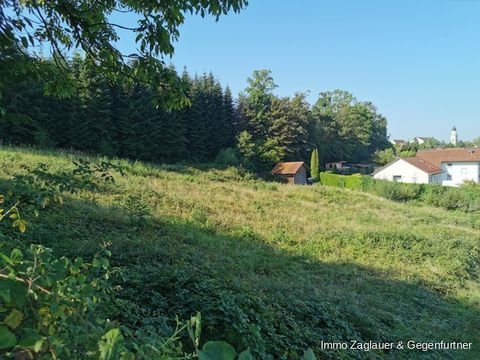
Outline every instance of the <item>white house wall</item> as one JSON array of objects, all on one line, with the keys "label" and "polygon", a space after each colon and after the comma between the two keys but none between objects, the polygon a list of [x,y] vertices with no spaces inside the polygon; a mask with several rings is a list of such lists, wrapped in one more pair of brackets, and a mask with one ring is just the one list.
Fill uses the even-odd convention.
[{"label": "white house wall", "polygon": [[464,181],[473,181],[478,183],[480,179],[480,162],[453,162],[449,163],[442,163],[442,169],[447,173],[443,179],[443,184],[451,186],[457,186],[461,185]]},{"label": "white house wall", "polygon": [[[429,174],[421,170],[407,162],[401,159],[400,159],[395,162],[384,168],[374,175],[374,179],[384,180],[395,181],[407,183],[422,183],[424,184],[429,183]],[[397,181],[393,178],[397,176],[401,176]]]}]

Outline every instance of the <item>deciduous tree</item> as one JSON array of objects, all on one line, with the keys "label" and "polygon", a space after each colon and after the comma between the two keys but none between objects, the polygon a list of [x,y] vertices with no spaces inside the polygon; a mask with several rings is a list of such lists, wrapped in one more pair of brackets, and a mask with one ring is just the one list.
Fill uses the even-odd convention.
[{"label": "deciduous tree", "polygon": [[[179,79],[175,72],[165,65],[164,57],[172,55],[174,51],[174,42],[180,37],[179,28],[184,22],[187,14],[211,15],[217,18],[232,11],[237,12],[247,6],[247,0],[127,0],[95,1],[85,0],[69,1],[1,0],[0,5],[0,46],[10,46],[17,52],[26,54],[36,47],[49,48],[52,56],[58,66],[64,68],[68,62],[67,56],[73,49],[82,49],[86,55],[97,67],[97,71],[112,80],[127,79],[150,84],[155,87],[163,100],[170,104],[182,104],[186,98]],[[122,53],[118,47],[118,42],[123,32],[131,32],[134,36],[137,52],[129,54]],[[66,70],[61,80],[54,88],[66,88],[58,86],[72,79]],[[131,18],[135,18],[135,23],[131,26]],[[126,16],[120,15],[128,12],[128,22]]]}]

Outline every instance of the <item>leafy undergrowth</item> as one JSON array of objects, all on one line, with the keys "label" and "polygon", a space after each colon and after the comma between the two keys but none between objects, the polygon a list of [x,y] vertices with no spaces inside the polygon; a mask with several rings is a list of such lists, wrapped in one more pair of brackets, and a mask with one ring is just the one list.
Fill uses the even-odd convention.
[{"label": "leafy undergrowth", "polygon": [[[235,169],[222,170],[181,166],[159,166],[116,160],[116,164],[124,169],[126,176],[115,176],[115,181],[93,190],[87,187],[65,198],[62,206],[49,206],[38,218],[28,217],[29,232],[16,235],[19,242],[41,244],[52,248],[57,256],[92,258],[106,242],[110,245],[112,265],[123,270],[124,279],[116,284],[117,301],[109,307],[109,317],[135,328],[148,327],[168,336],[175,326],[174,318],[188,319],[199,311],[202,315],[202,338],[226,340],[237,349],[249,348],[256,358],[297,359],[310,347],[319,358],[334,359],[372,358],[475,359],[480,351],[480,288],[479,284],[480,218],[474,215],[411,204],[398,204],[368,194],[320,186],[296,187],[252,180]],[[0,192],[8,191],[13,175],[24,172],[19,163],[31,167],[43,162],[53,174],[73,168],[72,160],[78,159],[78,155],[56,152],[51,153],[17,148],[1,148],[0,153]],[[326,350],[321,343],[349,340],[391,342],[414,340],[418,342],[451,341],[472,342],[472,350],[446,351],[396,350],[390,351]]]}]

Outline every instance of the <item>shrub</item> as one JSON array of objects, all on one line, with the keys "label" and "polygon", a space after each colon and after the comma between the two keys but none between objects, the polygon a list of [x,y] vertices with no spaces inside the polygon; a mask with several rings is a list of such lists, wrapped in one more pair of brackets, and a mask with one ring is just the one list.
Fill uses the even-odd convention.
[{"label": "shrub", "polygon": [[345,176],[344,179],[345,187],[349,189],[362,189],[363,180],[363,176],[359,174],[355,174],[350,176]]},{"label": "shrub", "polygon": [[400,202],[418,199],[422,191],[422,186],[418,184],[408,184],[400,183],[385,181],[376,181],[375,186],[375,193],[381,196],[391,200]]},{"label": "shrub", "polygon": [[220,150],[215,159],[214,163],[217,165],[225,167],[232,166],[239,166],[240,164],[240,160],[238,155],[235,149],[231,148],[228,148]]},{"label": "shrub", "polygon": [[322,184],[326,185],[363,191],[372,192],[380,196],[396,201],[405,201],[418,199],[423,191],[423,186],[418,184],[411,184],[397,183],[385,181],[379,181],[367,176],[359,174],[349,175],[341,175],[328,172],[324,172],[320,175]]},{"label": "shrub", "polygon": [[361,179],[360,189],[364,191],[372,191],[375,185],[375,181],[376,181],[373,177],[369,176],[362,176]]},{"label": "shrub", "polygon": [[343,188],[345,187],[345,183],[344,179],[345,178],[340,175],[335,174],[331,172],[327,171],[328,172],[323,172],[320,174],[320,178],[321,182],[323,185],[339,187]]}]

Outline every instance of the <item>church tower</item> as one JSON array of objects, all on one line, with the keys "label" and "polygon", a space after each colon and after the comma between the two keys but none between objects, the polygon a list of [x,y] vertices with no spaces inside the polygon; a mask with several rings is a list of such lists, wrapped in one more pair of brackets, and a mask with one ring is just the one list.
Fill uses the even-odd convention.
[{"label": "church tower", "polygon": [[455,146],[457,145],[458,141],[458,134],[455,126],[454,126],[451,132],[450,141],[451,144]]}]

